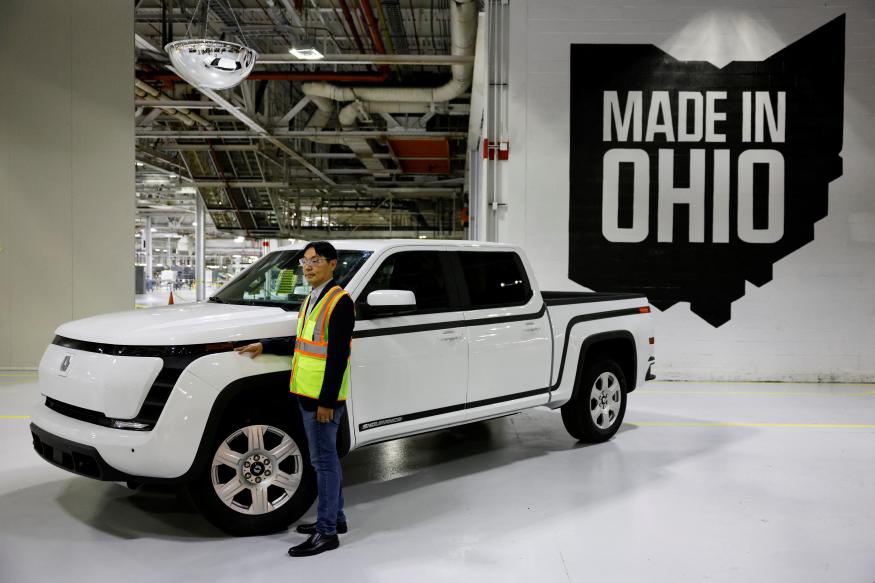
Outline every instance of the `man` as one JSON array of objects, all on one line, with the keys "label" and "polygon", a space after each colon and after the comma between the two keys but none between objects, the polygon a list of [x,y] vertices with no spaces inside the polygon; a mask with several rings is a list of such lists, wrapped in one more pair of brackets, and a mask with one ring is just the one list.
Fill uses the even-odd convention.
[{"label": "man", "polygon": [[[301,260],[304,276],[313,289],[300,307],[289,391],[297,395],[309,447],[311,465],[316,470],[318,498],[316,523],[298,525],[297,532],[311,535],[305,542],[289,549],[290,556],[311,556],[339,547],[338,533],[347,533],[347,523],[343,509],[342,478],[336,443],[339,424],[344,413],[349,377],[349,363],[354,322],[354,305],[349,295],[332,279],[338,257],[336,249],[329,242],[311,242],[306,246]],[[265,350],[272,352],[275,347],[266,342],[259,342],[235,349],[239,353],[255,358]]]}]

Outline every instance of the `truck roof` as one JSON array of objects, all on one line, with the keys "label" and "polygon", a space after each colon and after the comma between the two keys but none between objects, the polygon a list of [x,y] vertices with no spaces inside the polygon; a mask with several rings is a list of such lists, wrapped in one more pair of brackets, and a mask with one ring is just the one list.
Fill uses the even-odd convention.
[{"label": "truck roof", "polygon": [[[433,246],[438,245],[465,248],[492,248],[515,249],[516,247],[512,245],[498,243],[467,240],[412,239],[345,239],[341,240],[327,240],[339,250],[363,250],[376,251],[399,246]],[[274,250],[291,250],[304,248],[305,243],[297,243],[280,247]]]}]

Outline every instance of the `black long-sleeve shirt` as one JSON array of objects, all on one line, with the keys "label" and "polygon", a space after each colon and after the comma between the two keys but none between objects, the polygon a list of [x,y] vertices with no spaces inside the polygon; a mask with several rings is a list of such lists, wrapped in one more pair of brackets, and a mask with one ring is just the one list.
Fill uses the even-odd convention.
[{"label": "black long-sleeve shirt", "polygon": [[[350,355],[350,346],[355,323],[354,304],[349,295],[344,295],[336,304],[328,323],[328,349],[325,373],[318,400],[298,395],[301,405],[308,410],[315,410],[317,406],[321,406],[333,409],[340,403],[337,399],[341,388],[342,381]],[[266,339],[261,341],[264,353],[286,355],[293,354],[294,347],[292,343],[279,339]],[[320,297],[315,299],[314,307],[326,293],[337,284],[331,280],[323,289]],[[298,317],[304,317],[303,313]]]}]

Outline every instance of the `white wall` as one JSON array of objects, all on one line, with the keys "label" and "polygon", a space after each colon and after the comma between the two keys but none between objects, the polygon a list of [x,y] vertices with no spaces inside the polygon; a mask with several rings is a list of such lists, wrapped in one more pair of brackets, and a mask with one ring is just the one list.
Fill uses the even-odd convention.
[{"label": "white wall", "polygon": [[748,284],[745,296],[732,304],[732,319],[717,329],[690,312],[687,304],[678,304],[656,315],[658,371],[661,378],[875,382],[875,162],[875,4],[869,0],[847,0],[839,6],[812,0],[719,1],[635,0],[626,3],[549,0],[511,0],[509,125],[511,150],[509,161],[501,162],[504,186],[499,196],[509,206],[497,212],[498,240],[520,244],[527,250],[544,289],[581,289],[567,278],[568,262],[570,47],[571,43],[651,43],[682,60],[710,60],[720,66],[731,60],[761,60],[842,14],[847,13],[843,175],[830,184],[829,215],[816,224],[815,240],[774,265],[774,279],[759,289]]},{"label": "white wall", "polygon": [[5,67],[0,87],[0,307],[0,368],[35,367],[56,326],[66,321],[104,312],[130,309],[133,305],[132,225],[134,220],[133,37],[133,3],[107,0],[86,2],[13,0],[4,2],[0,30],[0,52]]}]

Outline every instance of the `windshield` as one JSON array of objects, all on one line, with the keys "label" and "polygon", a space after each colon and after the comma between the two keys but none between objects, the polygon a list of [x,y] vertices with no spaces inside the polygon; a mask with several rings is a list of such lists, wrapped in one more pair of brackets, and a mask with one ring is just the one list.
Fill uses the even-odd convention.
[{"label": "windshield", "polygon": [[[297,310],[312,288],[303,276],[303,269],[299,264],[299,259],[303,257],[303,250],[290,250],[273,252],[261,259],[211,297],[209,301],[218,303],[277,306],[290,310]],[[344,287],[373,251],[347,250],[338,250],[338,261],[334,274],[334,278],[340,286]]]}]

